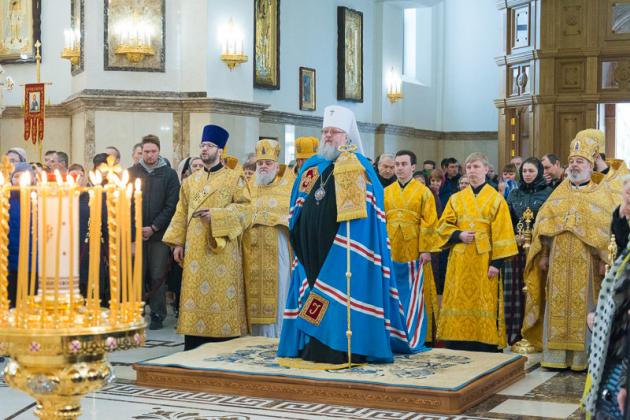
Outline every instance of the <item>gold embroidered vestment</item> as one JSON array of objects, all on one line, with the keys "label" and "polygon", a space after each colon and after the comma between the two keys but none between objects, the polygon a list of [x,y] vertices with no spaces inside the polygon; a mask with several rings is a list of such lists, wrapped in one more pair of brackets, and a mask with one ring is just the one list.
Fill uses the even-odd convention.
[{"label": "gold embroidered vestment", "polygon": [[248,320],[249,324],[272,324],[276,322],[277,311],[285,308],[278,308],[278,274],[281,269],[289,270],[289,267],[278,267],[278,235],[285,235],[288,244],[288,221],[290,197],[292,184],[288,178],[279,174],[270,185],[252,185],[251,189],[252,199],[252,218],[251,227],[244,232],[243,241],[244,272]]},{"label": "gold embroidered vestment", "polygon": [[[240,241],[242,233],[249,226],[250,212],[250,191],[241,171],[224,167],[216,172],[196,171],[182,182],[179,202],[174,216],[162,240],[172,246],[185,246],[185,252],[178,324],[178,334],[211,337],[225,337],[240,336],[246,332],[246,324]],[[212,219],[208,225],[193,214],[199,210],[209,210]]]},{"label": "gold embroidered vestment", "polygon": [[[545,350],[585,351],[586,329],[589,296],[596,302],[602,277],[599,273],[599,260],[606,261],[612,212],[616,206],[616,198],[606,182],[593,182],[578,189],[571,186],[568,179],[559,185],[541,208],[537,216],[531,247],[527,257],[524,277],[527,288],[525,314],[522,335],[536,346]],[[549,259],[549,269],[545,273],[539,266],[540,260],[546,255]],[[543,342],[543,336],[547,337],[547,346]],[[585,366],[571,366],[576,369],[581,369]],[[601,176],[592,178],[600,181]],[[563,363],[558,367],[568,367]]]},{"label": "gold embroidered vestment", "polygon": [[488,278],[489,262],[518,254],[508,205],[502,196],[490,186],[486,184],[476,197],[470,186],[451,196],[438,223],[437,231],[442,247],[447,245],[454,231],[475,231],[475,240],[469,244],[461,242],[454,244],[450,250],[437,334],[439,340],[472,341],[495,345],[501,348],[506,346],[505,321],[503,311],[501,280],[499,276]]},{"label": "gold embroidered vestment", "polygon": [[[419,254],[440,251],[437,246],[438,239],[436,235],[437,215],[435,200],[431,191],[419,181],[412,179],[403,189],[397,181],[385,188],[384,195],[384,202],[386,215],[388,236],[390,240],[392,261],[405,262],[413,261],[419,258]],[[424,270],[425,279],[423,293],[426,309],[428,325],[426,340],[432,341],[433,320],[437,323],[438,310],[437,292],[433,275],[431,261],[425,265]]]}]

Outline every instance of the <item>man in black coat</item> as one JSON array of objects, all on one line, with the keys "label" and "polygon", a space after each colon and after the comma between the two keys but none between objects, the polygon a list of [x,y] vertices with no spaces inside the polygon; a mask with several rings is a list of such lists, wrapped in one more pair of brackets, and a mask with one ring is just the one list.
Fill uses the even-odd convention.
[{"label": "man in black coat", "polygon": [[175,212],[179,195],[179,183],[177,174],[160,154],[160,142],[158,136],[148,135],[142,138],[143,158],[128,170],[133,183],[137,177],[141,180],[143,198],[142,204],[143,272],[144,298],[149,302],[151,312],[151,322],[149,328],[153,330],[160,329],[167,314],[166,299],[166,292],[167,288],[166,279],[168,273],[170,258],[170,248],[162,242],[162,238]]}]

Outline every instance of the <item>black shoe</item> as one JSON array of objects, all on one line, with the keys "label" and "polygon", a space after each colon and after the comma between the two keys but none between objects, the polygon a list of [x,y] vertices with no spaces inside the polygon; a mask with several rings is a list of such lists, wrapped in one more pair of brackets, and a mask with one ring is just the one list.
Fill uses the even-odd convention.
[{"label": "black shoe", "polygon": [[149,328],[151,330],[159,330],[163,328],[163,322],[160,316],[156,315],[152,315],[151,318],[151,322]]}]

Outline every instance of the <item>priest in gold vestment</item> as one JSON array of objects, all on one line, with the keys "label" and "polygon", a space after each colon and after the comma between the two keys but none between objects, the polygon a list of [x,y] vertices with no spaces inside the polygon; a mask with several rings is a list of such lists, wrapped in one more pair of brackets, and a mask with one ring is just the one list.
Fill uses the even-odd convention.
[{"label": "priest in gold vestment", "polygon": [[272,337],[279,337],[281,329],[284,308],[290,280],[290,250],[288,228],[289,205],[292,183],[280,173],[278,160],[280,152],[279,142],[273,140],[263,139],[256,143],[256,172],[254,184],[250,187],[252,203],[252,218],[251,225],[243,234],[243,252],[247,315],[252,335]]},{"label": "priest in gold vestment", "polygon": [[426,316],[426,323],[419,322],[422,335],[420,339],[426,342],[433,342],[433,323],[437,321],[438,306],[436,289],[431,266],[431,252],[439,251],[436,245],[437,239],[435,232],[437,221],[437,214],[435,200],[431,191],[422,183],[413,177],[416,167],[416,155],[410,151],[402,150],[396,153],[395,162],[395,173],[398,180],[384,189],[384,201],[388,235],[391,246],[391,254],[398,283],[399,293],[405,306],[402,290],[405,282],[418,288],[417,292],[422,298],[411,304],[418,306],[420,320]]},{"label": "priest in gold vestment", "polygon": [[207,125],[203,131],[200,154],[205,166],[205,170],[196,171],[183,182],[180,192],[180,199],[174,216],[162,240],[174,248],[175,261],[183,265],[183,274],[177,332],[185,336],[185,350],[192,349],[206,342],[219,341],[242,336],[247,330],[242,270],[241,235],[248,226],[250,218],[250,192],[241,170],[230,169],[221,163],[221,154],[228,137],[227,131],[217,125]]},{"label": "priest in gold vestment", "polygon": [[587,137],[597,141],[600,152],[596,158],[594,165],[594,171],[603,175],[603,182],[607,183],[609,187],[618,199],[618,204],[622,203],[623,179],[625,175],[630,174],[630,172],[624,160],[611,158],[605,159],[603,153],[605,150],[605,135],[603,131],[595,129],[586,129],[577,133],[576,138],[583,138]]},{"label": "priest in gold vestment", "polygon": [[608,183],[602,182],[602,174],[593,173],[594,164],[599,154],[598,142],[590,136],[580,132],[570,145],[568,176],[554,191],[541,208],[537,216],[531,247],[527,257],[524,277],[527,288],[525,313],[522,335],[535,346],[543,349],[542,367],[567,368],[579,371],[587,368],[587,352],[590,336],[587,326],[587,314],[594,309],[604,271],[604,265],[608,258],[607,251],[612,214],[617,201]]},{"label": "priest in gold vestment", "polygon": [[502,284],[499,274],[504,259],[518,253],[508,206],[502,195],[485,182],[489,167],[487,157],[480,153],[472,153],[465,161],[466,173],[470,181],[469,186],[451,196],[445,207],[437,227],[440,247],[451,247],[447,268],[444,291],[437,332],[438,340],[443,340],[448,348],[475,351],[495,351],[506,346],[506,336],[502,297]]},{"label": "priest in gold vestment", "polygon": [[319,145],[319,139],[315,137],[310,137],[302,136],[295,139],[295,153],[296,165],[292,169],[285,172],[284,177],[288,179],[291,185],[293,184],[305,161],[317,153]]}]

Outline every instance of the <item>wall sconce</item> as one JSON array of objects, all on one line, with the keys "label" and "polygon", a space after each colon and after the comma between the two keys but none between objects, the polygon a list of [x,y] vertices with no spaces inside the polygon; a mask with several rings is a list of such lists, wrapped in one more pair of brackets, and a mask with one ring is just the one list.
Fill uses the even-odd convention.
[{"label": "wall sconce", "polygon": [[80,38],[81,36],[79,28],[71,29],[64,29],[64,48],[61,55],[61,58],[66,59],[70,61],[72,65],[78,65],[80,61]]},{"label": "wall sconce", "polygon": [[152,45],[151,37],[153,32],[150,26],[143,22],[139,22],[137,17],[121,22],[117,27],[118,43],[113,52],[118,55],[124,55],[131,63],[139,63],[146,57],[155,55],[155,51]]},{"label": "wall sconce", "polygon": [[221,30],[220,35],[222,50],[220,58],[228,67],[232,71],[237,66],[248,61],[248,57],[244,52],[244,37],[241,31],[236,28],[231,18],[229,24]]},{"label": "wall sconce", "polygon": [[387,76],[387,81],[386,79],[387,87],[387,96],[389,100],[392,104],[398,101],[403,98],[402,92],[401,90],[402,82],[401,78],[399,74],[395,72],[394,68],[392,67]]}]

